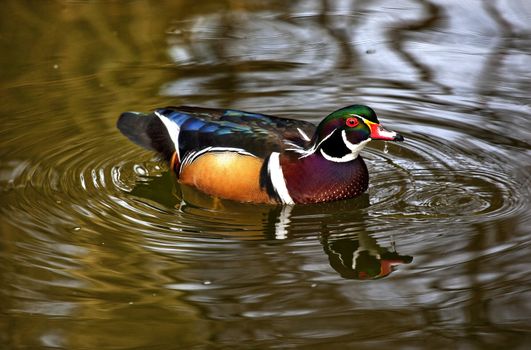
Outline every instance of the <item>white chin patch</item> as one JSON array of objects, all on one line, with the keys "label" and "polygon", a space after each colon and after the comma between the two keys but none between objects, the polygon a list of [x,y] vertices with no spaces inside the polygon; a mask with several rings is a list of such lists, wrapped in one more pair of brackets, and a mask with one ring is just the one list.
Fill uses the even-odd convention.
[{"label": "white chin patch", "polygon": [[351,161],[357,158],[362,149],[366,146],[367,143],[371,141],[371,137],[357,144],[353,144],[349,142],[346,136],[346,131],[342,129],[341,134],[345,146],[352,152],[347,154],[342,157],[333,157],[327,154],[320,148],[320,151],[324,158],[330,161],[337,162],[346,162]]}]

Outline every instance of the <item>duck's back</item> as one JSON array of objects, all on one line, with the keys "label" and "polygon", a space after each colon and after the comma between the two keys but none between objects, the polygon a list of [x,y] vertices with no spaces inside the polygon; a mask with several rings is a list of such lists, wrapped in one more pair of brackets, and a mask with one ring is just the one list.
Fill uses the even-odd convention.
[{"label": "duck's back", "polygon": [[161,108],[156,110],[151,114],[128,112],[123,113],[118,122],[118,128],[129,138],[134,142],[146,148],[160,152],[169,159],[173,152],[171,143],[177,146],[181,160],[189,153],[203,150],[209,147],[239,149],[265,159],[270,152],[281,152],[285,149],[291,147],[306,148],[315,131],[315,126],[309,122],[229,109],[218,109],[183,106]]}]

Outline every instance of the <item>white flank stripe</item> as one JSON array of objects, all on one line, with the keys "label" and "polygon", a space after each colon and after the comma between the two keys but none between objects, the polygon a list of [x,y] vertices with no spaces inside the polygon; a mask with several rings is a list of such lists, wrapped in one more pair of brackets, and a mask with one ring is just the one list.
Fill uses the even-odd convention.
[{"label": "white flank stripe", "polygon": [[348,162],[353,160],[357,158],[362,149],[366,146],[367,143],[371,141],[371,137],[357,144],[353,144],[348,141],[345,130],[342,130],[341,133],[342,139],[345,145],[351,152],[347,154],[340,158],[333,157],[324,152],[324,151],[321,147],[320,152],[324,158],[330,161],[339,163],[344,162]]},{"label": "white flank stripe", "polygon": [[279,196],[283,204],[295,204],[288,191],[285,180],[280,163],[279,154],[278,152],[273,152],[269,158],[268,167],[268,171],[271,178],[271,182],[275,191]]},{"label": "white flank stripe", "polygon": [[180,129],[178,125],[174,122],[173,122],[168,118],[155,111],[154,114],[158,116],[159,118],[163,123],[166,128],[169,135],[174,145],[179,161],[181,161],[181,156],[180,156],[178,139],[180,131]]}]

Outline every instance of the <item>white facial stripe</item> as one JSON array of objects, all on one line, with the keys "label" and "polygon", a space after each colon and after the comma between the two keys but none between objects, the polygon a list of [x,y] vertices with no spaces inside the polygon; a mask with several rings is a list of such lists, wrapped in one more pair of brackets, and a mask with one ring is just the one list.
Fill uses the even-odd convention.
[{"label": "white facial stripe", "polygon": [[371,137],[357,144],[354,144],[348,141],[345,130],[343,130],[342,133],[342,137],[343,141],[348,149],[350,149],[352,153],[350,153],[355,155],[354,158],[356,158],[359,154],[361,150],[365,147],[367,143],[371,141]]},{"label": "white facial stripe", "polygon": [[[330,161],[337,162],[347,162],[356,159],[361,151],[366,145],[367,143],[371,141],[371,137],[363,141],[358,144],[353,144],[349,142],[346,136],[346,131],[342,129],[341,133],[343,142],[348,149],[351,150],[351,153],[347,154],[340,158],[331,156],[327,154],[320,148],[320,152],[324,158]],[[331,137],[336,130],[334,130],[316,145],[302,156],[298,159],[306,157],[314,153],[324,141]]]},{"label": "white facial stripe", "polygon": [[319,143],[314,145],[313,147],[306,151],[304,153],[299,159],[304,158],[314,153],[318,149],[321,144],[333,135],[336,130],[333,130],[332,132],[322,139]]},{"label": "white facial stripe", "polygon": [[342,157],[341,158],[333,157],[325,153],[323,149],[320,149],[320,152],[324,158],[330,161],[335,162],[348,162],[353,160],[357,158],[357,154],[349,153]]},{"label": "white facial stripe", "polygon": [[289,194],[284,176],[282,170],[280,163],[280,154],[277,152],[273,152],[270,156],[268,164],[268,172],[270,176],[273,187],[276,192],[280,198],[283,204],[295,204],[293,200]]},{"label": "white facial stripe", "polygon": [[173,123],[170,119],[155,111],[154,113],[162,122],[166,128],[169,135],[174,145],[177,156],[180,163],[181,159],[179,148],[179,144],[178,141],[180,130],[179,126],[174,122]]}]

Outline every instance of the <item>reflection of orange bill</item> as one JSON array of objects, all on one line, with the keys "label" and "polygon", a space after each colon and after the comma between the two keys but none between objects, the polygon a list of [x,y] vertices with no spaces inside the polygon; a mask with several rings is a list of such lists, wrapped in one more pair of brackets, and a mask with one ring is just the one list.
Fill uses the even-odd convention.
[{"label": "reflection of orange bill", "polygon": [[389,275],[393,270],[393,267],[396,266],[406,263],[402,260],[381,260],[381,265],[380,275],[381,277]]}]

